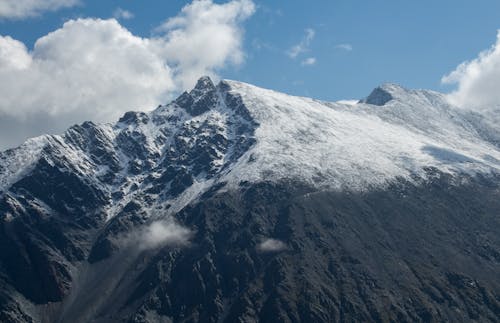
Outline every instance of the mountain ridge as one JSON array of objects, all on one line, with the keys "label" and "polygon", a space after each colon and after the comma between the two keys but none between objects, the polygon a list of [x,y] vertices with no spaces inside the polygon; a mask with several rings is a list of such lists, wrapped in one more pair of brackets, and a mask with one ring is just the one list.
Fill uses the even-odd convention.
[{"label": "mountain ridge", "polygon": [[[201,98],[201,105],[206,109],[195,112],[184,109],[194,120],[198,116],[208,111],[208,109],[216,107],[221,98],[216,96],[223,94],[215,92],[232,92],[242,91],[234,96],[247,96],[251,100],[252,91],[257,91],[261,97],[267,97],[276,101],[276,102],[257,102],[257,104],[245,104],[246,108],[254,109],[253,113],[259,118],[259,112],[261,118],[279,118],[284,116],[283,112],[290,112],[285,110],[290,103],[285,101],[290,100],[300,108],[304,106],[312,111],[306,111],[300,115],[297,113],[291,116],[296,119],[301,117],[305,119],[309,117],[308,112],[316,112],[315,119],[304,121],[311,123],[306,125],[300,130],[307,134],[308,128],[312,128],[321,121],[317,111],[326,114],[333,111],[326,110],[327,107],[334,111],[335,115],[330,113],[331,123],[323,126],[325,131],[331,131],[324,140],[335,140],[339,142],[343,140],[353,140],[352,135],[342,138],[342,133],[351,130],[346,127],[332,130],[339,122],[344,123],[364,122],[366,127],[371,127],[370,132],[362,134],[363,129],[356,129],[354,124],[351,132],[357,132],[364,135],[367,141],[370,136],[377,136],[376,128],[383,128],[389,126],[413,127],[406,137],[411,138],[417,141],[430,141],[436,138],[421,138],[420,134],[428,135],[429,130],[433,130],[432,136],[436,135],[437,130],[447,130],[446,134],[442,131],[438,134],[440,137],[434,145],[430,142],[428,146],[439,146],[434,151],[441,149],[440,144],[441,144],[444,154],[448,151],[458,150],[456,146],[466,146],[465,143],[469,144],[467,149],[471,150],[481,144],[485,146],[476,130],[477,125],[466,118],[466,114],[458,108],[452,108],[444,102],[446,102],[444,96],[437,93],[421,90],[407,90],[399,86],[392,84],[386,84],[379,87],[374,90],[371,95],[375,94],[379,91],[391,92],[392,98],[380,106],[385,109],[377,111],[370,108],[369,96],[354,107],[346,110],[344,105],[330,102],[325,103],[311,99],[284,95],[273,91],[261,89],[244,83],[234,81],[224,80],[216,87],[209,78],[205,77],[200,79],[197,86],[191,91],[196,94]],[[189,93],[187,91],[172,103],[166,106],[162,106],[149,114],[143,113],[128,113],[114,126],[106,125],[98,126],[111,138],[119,133],[121,124],[128,118],[132,118],[129,122],[134,123],[133,119],[139,116],[146,119],[153,118],[161,119],[161,111],[166,112],[171,105],[176,105],[181,108],[183,104],[197,108],[192,99],[188,100]],[[495,152],[494,156],[490,156],[481,161],[487,167],[483,167],[482,171],[486,171],[485,168],[489,167],[493,169],[498,169],[499,163],[490,161],[500,160],[500,154],[489,147],[483,147],[483,155],[490,155],[485,152],[489,150]],[[264,107],[271,105],[277,106],[276,103],[284,105],[284,107],[280,107],[283,111],[273,111],[264,116],[265,111],[260,111],[254,107],[260,105]],[[420,165],[429,166],[438,166],[436,162],[431,159],[424,156],[418,156],[423,161],[417,161]],[[162,125],[155,125],[152,120],[145,122],[142,119],[142,124],[146,125],[151,124],[150,129],[142,129],[146,132],[159,132],[156,128]],[[412,104],[408,99],[410,98],[414,100],[413,104],[418,106],[418,111],[409,111],[408,105]],[[442,108],[442,112],[435,109],[424,108],[437,102]],[[379,144],[385,140],[392,140],[396,142],[397,138],[377,138],[378,142],[370,143],[375,145]],[[152,148],[154,145],[153,141],[158,138],[146,138],[151,149],[162,149],[160,148]],[[35,148],[31,155],[36,155],[40,144],[34,144]],[[417,151],[410,152],[401,153],[411,156],[416,157]],[[452,138],[454,142],[438,142],[448,135],[447,141]],[[329,148],[349,150],[349,147],[339,147],[335,146]],[[4,175],[0,180],[4,189],[6,180]],[[398,100],[406,100],[405,105],[398,105]],[[48,137],[42,137],[34,141],[46,141]],[[463,133],[450,135],[451,131],[458,132],[460,129]],[[389,132],[394,133],[402,129],[389,129]],[[413,143],[422,147],[426,146],[419,142]],[[380,123],[373,118],[380,118],[384,122]],[[142,128],[140,123],[135,123],[135,127]],[[494,136],[498,136],[499,130],[495,129]],[[255,120],[255,116],[247,115],[248,119],[252,118]],[[178,117],[181,117],[182,113],[178,110]],[[265,120],[259,120],[255,122],[264,123]],[[359,155],[352,159],[362,159]],[[151,137],[159,134],[149,133]],[[452,119],[457,119],[458,121],[448,122]],[[477,158],[470,158],[481,160],[482,155]],[[456,154],[463,154],[460,150]],[[2,158],[6,160],[4,152]],[[492,133],[487,133],[490,138]],[[184,114],[183,118],[189,118]],[[472,153],[478,155],[478,151]],[[303,159],[306,156],[298,156]],[[442,165],[444,169],[448,165]],[[202,92],[208,89],[207,93]],[[398,135],[405,135],[404,132]],[[425,120],[426,118],[435,120]],[[462,139],[467,139],[463,143]],[[399,146],[404,146],[401,142]],[[161,154],[161,150],[156,152]],[[371,171],[379,170],[376,168]],[[409,175],[407,174],[397,174],[400,175]],[[341,165],[332,165],[338,167]],[[340,134],[335,133],[337,130]],[[293,162],[290,158],[288,161]],[[198,88],[202,88],[201,92]],[[298,110],[296,105],[294,108]],[[342,120],[343,116],[346,120]],[[130,127],[129,123],[126,127]],[[269,131],[266,135],[270,135]],[[353,145],[357,144],[353,141]],[[394,153],[392,157],[396,157]],[[56,136],[53,139],[60,137]],[[112,134],[113,131],[117,133]],[[302,143],[295,143],[299,145]],[[8,167],[2,167],[8,169]]]},{"label": "mountain ridge", "polygon": [[116,124],[83,123],[69,128],[64,134],[32,138],[18,148],[0,152],[0,284],[0,320],[12,322],[195,322],[260,321],[264,322],[393,321],[494,321],[500,311],[497,276],[500,262],[499,183],[500,153],[499,126],[489,121],[488,114],[474,113],[448,105],[443,94],[388,85],[377,88],[372,103],[342,104],[286,95],[239,82],[224,80],[215,85],[204,76],[191,91],[149,113],[128,111]]}]

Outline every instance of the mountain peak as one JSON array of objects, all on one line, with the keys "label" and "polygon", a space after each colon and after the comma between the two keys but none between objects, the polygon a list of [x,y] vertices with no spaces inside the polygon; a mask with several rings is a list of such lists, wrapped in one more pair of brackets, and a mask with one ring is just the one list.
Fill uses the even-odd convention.
[{"label": "mountain peak", "polygon": [[392,83],[384,83],[373,90],[368,97],[360,101],[363,103],[380,106],[384,105],[388,102],[403,95],[408,92],[408,90],[399,85]]},{"label": "mountain peak", "polygon": [[217,101],[217,93],[216,88],[209,76],[202,76],[197,82],[194,88],[189,92],[184,92],[179,98],[175,100],[175,103],[192,115],[195,116],[199,115],[207,111],[216,105]]},{"label": "mountain peak", "polygon": [[215,85],[214,84],[209,76],[203,76],[199,78],[195,86],[191,92],[191,93],[195,94],[197,92],[203,92],[213,90],[215,89]]}]

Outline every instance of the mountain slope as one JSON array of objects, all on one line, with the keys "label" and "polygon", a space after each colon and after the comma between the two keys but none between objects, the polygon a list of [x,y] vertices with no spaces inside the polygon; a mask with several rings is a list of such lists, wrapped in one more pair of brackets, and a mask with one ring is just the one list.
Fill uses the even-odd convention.
[{"label": "mountain slope", "polygon": [[87,122],[73,127],[62,135],[34,138],[17,148],[0,153],[0,280],[4,288],[0,293],[0,320],[7,321],[81,322],[240,321],[495,321],[500,311],[498,282],[500,255],[499,202],[500,128],[490,120],[495,110],[473,112],[450,106],[443,94],[421,90],[407,90],[391,83],[378,87],[367,98],[354,105],[324,102],[282,94],[234,81],[222,81],[216,86],[206,77],[199,80],[194,90],[182,94],[178,99],[149,113],[128,112],[114,125]]}]

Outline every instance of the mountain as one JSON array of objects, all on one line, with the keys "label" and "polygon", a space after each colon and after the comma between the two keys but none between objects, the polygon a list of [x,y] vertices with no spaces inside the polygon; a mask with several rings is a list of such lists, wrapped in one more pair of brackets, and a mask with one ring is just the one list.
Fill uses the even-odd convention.
[{"label": "mountain", "polygon": [[33,138],[18,147],[0,153],[0,322],[457,322],[498,322],[500,307],[500,127],[497,122],[500,109],[493,107],[476,111],[450,106],[444,94],[422,90],[408,90],[390,83],[376,88],[368,97],[352,105],[291,96],[239,82],[224,80],[215,86],[208,77],[202,77],[191,91],[149,113],[128,112],[115,124],[96,124],[89,122],[73,126],[63,134]]}]

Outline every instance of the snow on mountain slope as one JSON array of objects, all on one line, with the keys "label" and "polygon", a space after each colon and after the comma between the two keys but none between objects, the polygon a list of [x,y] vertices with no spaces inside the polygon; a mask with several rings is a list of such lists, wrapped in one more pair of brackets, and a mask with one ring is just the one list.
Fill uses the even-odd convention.
[{"label": "snow on mountain slope", "polygon": [[408,90],[391,83],[378,87],[365,99],[356,104],[331,103],[283,94],[235,81],[222,81],[215,87],[207,77],[201,79],[191,92],[182,94],[177,100],[148,114],[129,112],[114,125],[96,125],[90,122],[71,128],[61,136],[45,136],[29,140],[20,147],[0,153],[0,191],[7,191],[14,183],[25,175],[42,159],[97,185],[109,197],[109,213],[116,214],[132,200],[147,194],[167,200],[181,200],[187,203],[211,185],[224,182],[236,185],[242,181],[252,181],[299,179],[315,186],[361,190],[387,183],[399,177],[410,179],[416,175],[425,177],[425,168],[432,167],[450,173],[485,173],[496,172],[500,169],[499,128],[480,113],[472,113],[449,105],[444,95],[432,91]]},{"label": "snow on mountain slope", "polygon": [[234,81],[224,81],[232,92],[240,94],[244,103],[259,126],[256,131],[256,145],[244,156],[227,176],[234,181],[238,179],[254,181],[295,177],[313,184],[359,189],[382,184],[397,177],[405,177],[409,179],[411,175],[424,175],[424,167],[435,167],[446,172],[485,172],[498,171],[500,152],[492,143],[484,140],[478,133],[463,111],[448,105],[443,95],[428,91],[409,91],[395,85],[385,85],[376,89],[367,99],[355,105],[322,102],[308,98],[294,97]]},{"label": "snow on mountain slope", "polygon": [[40,152],[50,139],[50,136],[42,136],[30,139],[16,149],[10,149],[0,153],[0,192],[10,186],[15,181],[21,177],[26,172],[27,172],[32,165],[39,157]]}]

